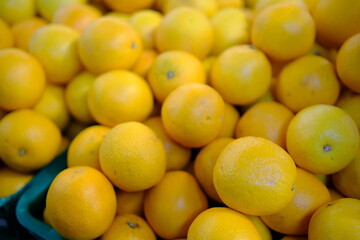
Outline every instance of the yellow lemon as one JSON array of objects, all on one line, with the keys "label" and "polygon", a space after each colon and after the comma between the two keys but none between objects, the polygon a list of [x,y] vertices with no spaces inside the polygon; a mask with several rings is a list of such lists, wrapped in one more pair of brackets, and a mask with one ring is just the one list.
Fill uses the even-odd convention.
[{"label": "yellow lemon", "polygon": [[222,127],[224,119],[224,102],[221,96],[212,88],[207,85],[198,83],[188,83],[177,88],[169,94],[162,105],[161,112],[163,123],[167,133],[177,142],[187,147],[200,147],[207,144],[217,137]]},{"label": "yellow lemon", "polygon": [[307,53],[313,45],[315,38],[315,25],[311,16],[304,8],[294,4],[276,4],[276,5],[266,8],[255,16],[252,26],[251,33],[251,40],[253,44],[265,53],[271,58],[278,61],[284,61],[293,59]]},{"label": "yellow lemon", "polygon": [[33,174],[29,173],[23,173],[15,171],[7,167],[1,166],[0,169],[0,185],[2,186],[0,189],[0,198],[8,197],[9,196],[13,194],[14,194],[20,190],[33,178]]},{"label": "yellow lemon", "polygon": [[69,27],[59,24],[47,24],[36,31],[32,36],[29,43],[29,52],[35,57],[36,57],[43,66],[47,76],[47,80],[51,83],[56,84],[67,84],[81,69],[81,64],[77,52],[77,41],[79,37],[78,32]]},{"label": "yellow lemon", "polygon": [[243,214],[229,208],[221,207],[213,207],[215,208],[210,208],[204,211],[197,216],[191,225],[188,233],[187,240],[208,240],[229,239],[230,236],[233,239],[244,239],[260,240],[262,239],[259,233],[253,223]]},{"label": "yellow lemon", "polygon": [[77,134],[70,144],[68,149],[67,156],[67,167],[80,166],[87,166],[92,167],[100,171],[101,169],[99,159],[99,151],[100,145],[104,137],[110,130],[108,127],[99,125],[95,125],[88,127],[83,130]]},{"label": "yellow lemon", "polygon": [[89,0],[50,0],[52,1],[44,0],[32,0],[35,1],[35,4],[37,11],[41,16],[50,21],[52,20],[54,15],[57,10],[63,6],[74,3],[85,3]]},{"label": "yellow lemon", "polygon": [[33,110],[49,118],[58,126],[60,130],[64,130],[68,123],[70,119],[70,115],[66,105],[64,96],[65,90],[63,87],[49,84],[47,84],[43,94],[39,101],[33,106]]},{"label": "yellow lemon", "polygon": [[351,198],[343,198],[331,202],[323,206],[316,211],[313,215],[311,219],[309,224],[308,239],[311,240],[321,239],[334,240],[341,239],[356,240],[360,238],[359,226],[360,224],[360,200]]},{"label": "yellow lemon", "polygon": [[217,58],[213,64],[211,71],[210,83],[221,95],[226,102],[236,105],[247,105],[257,100],[270,88],[271,78],[271,66],[269,61],[262,52],[251,45],[240,45],[231,47],[222,52]]},{"label": "yellow lemon", "polygon": [[210,21],[201,11],[188,7],[179,7],[165,14],[161,22],[155,31],[155,44],[157,49],[161,52],[172,50],[182,50],[187,51],[202,59],[206,57],[212,51],[214,35],[212,26]]},{"label": "yellow lemon", "polygon": [[288,151],[298,166],[303,168],[311,172],[319,174],[329,174],[334,173],[346,167],[355,157],[359,148],[359,132],[354,121],[346,112],[339,108],[331,105],[319,104],[305,108],[296,114],[290,122],[287,130],[286,143]]},{"label": "yellow lemon", "polygon": [[48,118],[32,110],[26,109],[12,111],[0,120],[0,158],[10,167],[18,171],[27,172],[37,170],[51,162],[58,152],[61,142],[61,133],[58,127]]},{"label": "yellow lemon", "polygon": [[147,189],[158,184],[164,175],[166,167],[166,153],[162,142],[150,128],[139,122],[128,122],[119,124],[111,129],[105,136],[100,145],[100,165],[102,170],[108,178],[112,181],[114,185],[123,190],[128,191],[139,191]]},{"label": "yellow lemon", "polygon": [[120,12],[130,13],[143,9],[150,8],[153,4],[156,1],[154,0],[138,0],[134,1],[122,0],[103,0],[106,5],[113,10]]},{"label": "yellow lemon", "polygon": [[1,18],[10,24],[32,17],[34,17],[36,13],[35,5],[35,1],[33,0],[3,0],[5,1],[0,1],[0,18]]},{"label": "yellow lemon", "polygon": [[289,154],[276,144],[263,138],[250,136],[236,139],[225,147],[220,154],[214,166],[213,179],[216,190],[222,201],[228,206],[243,213],[253,215],[268,215],[276,213],[286,206],[291,200],[294,194],[295,187],[296,171],[295,164]]},{"label": "yellow lemon", "polygon": [[46,80],[44,71],[40,64],[36,59],[26,52],[22,50],[14,48],[0,50],[0,108],[7,110],[14,110],[24,108],[29,108],[35,105],[41,98],[45,88]]},{"label": "yellow lemon", "polygon": [[141,37],[133,27],[127,23],[114,17],[100,17],[89,25],[82,33],[79,40],[79,55],[87,70],[96,74],[104,73],[104,72],[116,69],[129,69],[136,63],[142,51],[142,46]]},{"label": "yellow lemon", "polygon": [[68,83],[65,88],[65,99],[66,105],[72,117],[79,121],[83,123],[93,123],[94,121],[87,104],[88,92],[96,77],[95,75],[90,73],[85,70],[77,75],[72,79]]},{"label": "yellow lemon", "polygon": [[150,87],[144,79],[137,75],[127,70],[113,70],[100,75],[96,78],[90,87],[87,98],[89,110],[91,114],[98,123],[109,126],[115,126],[116,124],[128,121],[143,121],[149,116],[153,108],[153,96]]},{"label": "yellow lemon", "polygon": [[112,184],[101,172],[93,168],[85,166],[78,166],[65,169],[55,177],[50,186],[46,196],[46,215],[51,225],[59,234],[65,238],[74,239],[94,239],[105,233],[112,223],[116,212],[116,195]]},{"label": "yellow lemon", "polygon": [[140,240],[156,240],[156,236],[154,232],[146,221],[142,217],[132,214],[125,214],[123,215],[116,216],[113,222],[106,232],[101,236],[100,240],[131,240],[135,239]]},{"label": "yellow lemon", "polygon": [[171,50],[162,53],[157,56],[152,65],[149,71],[148,76],[148,81],[151,87],[155,97],[161,104],[170,93],[176,88],[184,84],[196,82],[199,83],[205,83],[206,79],[206,75],[204,67],[201,61],[193,55],[185,51],[175,50]]}]

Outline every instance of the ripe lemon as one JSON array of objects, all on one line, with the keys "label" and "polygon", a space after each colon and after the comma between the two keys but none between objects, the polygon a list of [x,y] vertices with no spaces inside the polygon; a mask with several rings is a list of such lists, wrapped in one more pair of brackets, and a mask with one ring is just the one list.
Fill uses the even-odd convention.
[{"label": "ripe lemon", "polygon": [[235,134],[236,138],[247,136],[256,136],[265,138],[272,141],[280,146],[285,149],[286,147],[286,133],[288,125],[290,121],[293,117],[294,113],[285,106],[277,102],[270,101],[268,102],[260,102],[254,105],[248,109],[238,121]]},{"label": "ripe lemon", "polygon": [[261,216],[262,219],[268,227],[278,232],[291,235],[306,235],[308,231],[308,227],[311,216],[317,209],[331,201],[331,197],[329,192],[325,185],[314,175],[299,168],[297,168],[297,175],[295,183],[296,187],[295,194],[290,203],[278,212],[268,216]]},{"label": "ripe lemon", "polygon": [[128,121],[143,121],[149,116],[153,108],[153,96],[150,87],[144,79],[137,75],[127,70],[113,70],[100,75],[96,78],[90,87],[87,99],[88,106],[91,114],[98,123],[109,126],[114,126],[120,123]]},{"label": "ripe lemon", "polygon": [[53,121],[57,125],[60,130],[64,130],[68,123],[70,119],[70,115],[68,109],[66,105],[64,96],[65,90],[63,87],[51,84],[47,84],[43,94],[39,101],[33,106],[33,110],[47,117]]},{"label": "ripe lemon", "polygon": [[183,146],[179,144],[170,138],[165,129],[162,120],[161,116],[154,116],[156,117],[151,117],[144,121],[144,124],[151,128],[161,140],[163,142],[166,153],[166,161],[167,159],[166,169],[167,171],[176,170],[180,170],[184,168],[189,163],[191,156],[191,149]]},{"label": "ripe lemon", "polygon": [[250,215],[246,215],[251,221],[254,224],[260,235],[262,240],[273,240],[272,235],[270,230],[261,219],[259,216]]},{"label": "ripe lemon", "polygon": [[359,151],[356,156],[347,167],[336,173],[332,175],[332,181],[336,188],[338,190],[343,194],[348,197],[350,197],[360,199],[360,151]]},{"label": "ripe lemon", "polygon": [[204,190],[207,195],[212,199],[219,202],[222,202],[218,194],[215,189],[214,185],[213,178],[214,167],[219,155],[224,148],[235,139],[231,138],[217,138],[202,148],[196,156],[194,163],[194,174],[199,183]]},{"label": "ripe lemon", "polygon": [[145,9],[149,8],[154,4],[155,0],[138,0],[134,1],[122,0],[104,0],[104,3],[111,9],[119,12],[130,13],[143,9]]},{"label": "ripe lemon", "polygon": [[5,1],[0,1],[0,18],[1,18],[10,24],[29,18],[34,17],[36,13],[35,5],[35,1],[33,0],[13,0],[9,1],[7,0],[3,0]]},{"label": "ripe lemon", "polygon": [[53,160],[57,153],[61,143],[61,133],[58,127],[48,118],[32,110],[26,109],[12,111],[0,120],[0,157],[7,165],[15,170],[25,172],[29,172],[43,167]]},{"label": "ripe lemon", "polygon": [[72,3],[74,4],[69,4],[65,5],[58,9],[56,11],[52,19],[52,22],[55,23],[63,24],[72,28],[80,32],[81,32],[92,22],[97,19],[101,16],[101,12],[96,8],[90,5],[86,4],[76,3]]},{"label": "ripe lemon", "polygon": [[110,130],[105,136],[100,145],[100,165],[102,170],[108,178],[112,181],[114,185],[123,190],[128,191],[139,191],[147,189],[158,184],[164,175],[166,166],[166,153],[162,142],[150,128],[139,122],[125,122],[117,125]]},{"label": "ripe lemon", "polygon": [[0,198],[8,197],[9,196],[13,194],[14,194],[20,190],[33,178],[33,174],[29,173],[23,173],[15,171],[7,167],[1,165],[0,170],[0,186],[1,184],[0,193]]},{"label": "ripe lemon", "polygon": [[288,64],[281,70],[280,75],[276,84],[276,95],[278,100],[290,108],[292,111],[297,112],[306,107],[317,104],[327,104],[331,105],[336,103],[340,92],[340,84],[332,63],[326,59],[326,58],[314,55],[305,55],[307,56],[300,57]]},{"label": "ripe lemon", "polygon": [[148,76],[148,81],[151,87],[155,97],[161,104],[169,94],[176,88],[184,84],[196,82],[201,83],[205,83],[206,79],[206,75],[204,67],[201,61],[193,55],[185,51],[175,50],[167,51],[160,54],[157,57],[154,61],[149,71]]},{"label": "ripe lemon", "polygon": [[235,133],[236,126],[238,121],[240,117],[240,114],[237,109],[233,105],[226,102],[225,103],[225,107],[224,122],[222,127],[217,137],[219,138],[222,137],[226,137],[230,138],[234,137]]},{"label": "ripe lemon", "polygon": [[285,236],[280,239],[282,240],[307,240],[309,239],[305,236]]},{"label": "ripe lemon", "polygon": [[336,104],[337,107],[339,107],[349,114],[355,122],[360,132],[360,113],[358,110],[360,107],[360,95],[351,91],[343,91],[337,103]]},{"label": "ripe lemon", "polygon": [[74,239],[95,239],[104,233],[110,226],[115,216],[116,210],[116,197],[114,189],[109,180],[99,171],[93,168],[85,166],[70,167],[62,171],[55,177],[50,186],[46,196],[46,209],[48,219],[51,225],[59,234],[65,238]]},{"label": "ripe lemon", "polygon": [[254,9],[257,13],[268,7],[273,6],[279,4],[287,4],[289,3],[299,5],[297,6],[302,7],[306,10],[308,10],[307,5],[304,0],[259,0],[258,2],[257,0],[255,7],[254,5]]},{"label": "ripe lemon", "polygon": [[14,37],[14,43],[15,47],[17,47],[27,51],[29,50],[29,42],[33,34],[41,27],[46,25],[47,21],[41,18],[37,17],[31,17],[33,18],[28,18],[20,21],[13,24],[11,29]]},{"label": "ripe lemon", "polygon": [[157,240],[156,236],[154,232],[148,224],[142,217],[132,214],[123,214],[125,215],[120,215],[115,218],[112,224],[106,232],[101,236],[101,240],[134,240],[132,239],[141,240]]},{"label": "ripe lemon", "polygon": [[344,198],[346,197],[334,188],[328,188],[332,201],[342,198]]},{"label": "ripe lemon", "polygon": [[213,207],[215,208],[210,208],[204,211],[197,216],[191,225],[188,233],[187,240],[214,240],[223,239],[260,240],[262,239],[259,233],[253,223],[243,214],[239,212],[233,210],[229,208],[221,207]]},{"label": "ripe lemon", "polygon": [[206,15],[206,16],[210,17],[216,13],[218,9],[218,7],[217,0],[168,0],[164,0],[162,4],[162,10],[165,14],[177,8],[182,7],[188,7],[196,9],[200,11]]},{"label": "ripe lemon", "polygon": [[44,0],[34,0],[37,11],[41,16],[50,21],[52,20],[54,15],[57,10],[63,6],[74,3],[84,3],[88,1],[86,0],[50,0],[52,1]]},{"label": "ripe lemon", "polygon": [[311,172],[319,174],[329,174],[334,173],[346,167],[355,157],[359,148],[359,132],[354,121],[346,112],[339,108],[331,105],[318,104],[305,108],[296,114],[289,124],[287,132],[286,143],[288,151],[297,165]]},{"label": "ripe lemon", "polygon": [[38,61],[25,51],[14,48],[0,50],[0,108],[7,110],[14,110],[22,108],[29,108],[35,105],[40,99],[44,91],[46,83],[45,73]]},{"label": "ripe lemon", "polygon": [[202,60],[204,58],[212,51],[214,35],[212,26],[210,21],[201,11],[188,7],[179,7],[165,14],[161,22],[155,31],[155,44],[157,49],[161,52],[172,50],[183,50],[191,53]]},{"label": "ripe lemon", "polygon": [[130,214],[135,214],[139,216],[143,216],[143,207],[144,203],[145,191],[128,192],[118,189],[116,190],[117,206],[117,215]]},{"label": "ripe lemon", "polygon": [[78,121],[84,123],[93,123],[94,119],[90,112],[87,102],[88,94],[90,88],[94,81],[96,76],[87,71],[83,71],[77,75],[72,79],[68,83],[65,88],[65,99],[66,105],[70,114],[74,118]]},{"label": "ripe lemon", "polygon": [[260,216],[273,214],[279,211],[287,205],[291,200],[294,194],[295,187],[296,169],[294,162],[288,153],[276,144],[263,138],[250,136],[248,137],[238,138],[226,146],[220,154],[214,168],[213,177],[215,188],[222,201],[228,206],[236,210],[247,214]]},{"label": "ripe lemon", "polygon": [[263,53],[251,45],[240,45],[231,47],[222,52],[217,58],[213,64],[211,71],[210,83],[221,95],[226,102],[236,105],[246,105],[256,101],[269,89],[271,81],[271,66],[269,61]]},{"label": "ripe lemon", "polygon": [[273,6],[268,7],[256,14],[252,25],[251,34],[251,40],[253,44],[265,53],[271,58],[278,61],[284,61],[294,59],[308,52],[311,48],[315,39],[315,25],[311,16],[304,8],[294,4],[276,4]]},{"label": "ripe lemon", "polygon": [[9,26],[5,21],[0,18],[0,33],[2,37],[0,39],[0,49],[3,49],[13,47],[14,43],[14,37],[11,31]]},{"label": "ripe lemon", "polygon": [[188,83],[177,88],[166,98],[162,106],[161,111],[162,120],[167,133],[177,142],[187,147],[200,147],[207,144],[217,137],[222,127],[224,119],[224,102],[222,98],[214,89],[207,85],[198,83]]},{"label": "ripe lemon", "polygon": [[99,151],[100,145],[104,137],[110,130],[108,127],[99,125],[95,125],[88,127],[83,130],[77,134],[70,144],[68,149],[67,156],[67,167],[80,166],[87,166],[92,167],[100,171],[101,169],[99,159]]},{"label": "ripe lemon", "polygon": [[129,69],[134,65],[140,56],[143,47],[142,46],[141,37],[133,27],[124,21],[120,20],[115,17],[101,17],[89,24],[89,25],[82,33],[79,39],[78,50],[80,58],[85,67],[92,73],[99,74],[116,69]]},{"label": "ripe lemon", "polygon": [[228,8],[244,8],[245,6],[245,0],[217,0],[218,7],[219,9]]},{"label": "ripe lemon", "polygon": [[353,1],[325,0],[316,0],[313,8],[311,12],[316,25],[316,29],[317,37],[318,41],[326,46],[331,47],[337,48],[341,46],[345,40],[352,36],[360,31],[360,15],[358,14],[360,10],[360,2],[356,1],[352,2]]},{"label": "ripe lemon", "polygon": [[218,11],[212,16],[211,21],[212,25],[214,29],[214,44],[213,48],[212,53],[216,55],[228,48],[235,45],[245,44],[249,43],[250,33],[250,22],[243,11],[239,8],[226,8]]},{"label": "ripe lemon", "polygon": [[186,237],[190,225],[199,213],[207,209],[208,203],[205,195],[202,191],[195,178],[190,174],[184,171],[171,171],[166,173],[162,180],[157,185],[146,192],[144,206],[144,212],[148,222],[157,235],[166,239],[171,239],[183,237]]},{"label": "ripe lemon", "polygon": [[135,64],[130,70],[144,78],[147,78],[148,73],[150,69],[158,54],[155,50],[151,49],[145,49],[141,54],[138,60]]},{"label": "ripe lemon", "polygon": [[331,202],[323,206],[316,211],[313,215],[310,221],[309,225],[308,238],[309,240],[324,239],[330,240],[341,239],[356,240],[360,238],[360,233],[359,229],[360,223],[360,200],[351,198],[343,198]]},{"label": "ripe lemon", "polygon": [[48,24],[38,29],[32,36],[29,43],[29,52],[35,57],[36,57],[43,66],[47,76],[47,80],[51,83],[56,84],[67,84],[81,69],[81,64],[77,52],[77,41],[79,37],[78,32],[64,25],[53,23],[55,24]]},{"label": "ripe lemon", "polygon": [[154,34],[155,30],[160,23],[162,19],[162,14],[159,12],[154,10],[148,9],[144,9],[146,10],[141,10],[137,11],[130,15],[128,21],[139,33],[141,37],[143,44],[144,49],[154,49],[155,44],[154,41]]},{"label": "ripe lemon", "polygon": [[[341,81],[349,88],[353,91],[360,93],[360,70],[356,67],[360,62],[360,33],[359,33],[352,36],[344,42],[341,46],[338,52],[336,59],[336,66],[337,72]],[[360,26],[360,19],[359,24]]]}]

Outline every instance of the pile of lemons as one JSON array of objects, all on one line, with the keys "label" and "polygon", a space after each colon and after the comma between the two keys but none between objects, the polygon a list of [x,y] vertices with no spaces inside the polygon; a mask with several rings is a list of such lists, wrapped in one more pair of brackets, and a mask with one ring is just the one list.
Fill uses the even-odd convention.
[{"label": "pile of lemons", "polygon": [[217,240],[221,239],[268,240],[277,232],[285,240],[307,239],[316,240],[360,239],[360,148],[360,1],[340,0],[47,0],[1,0],[0,7],[0,197],[6,197],[21,189],[37,172],[48,164],[60,153],[67,149],[67,168],[59,173],[52,182],[47,193],[43,221],[51,226],[62,236],[69,239],[159,239]]}]

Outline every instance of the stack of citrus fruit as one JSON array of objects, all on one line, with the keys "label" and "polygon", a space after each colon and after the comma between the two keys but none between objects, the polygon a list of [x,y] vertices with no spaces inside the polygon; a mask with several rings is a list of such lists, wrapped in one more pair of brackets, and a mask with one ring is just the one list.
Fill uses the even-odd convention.
[{"label": "stack of citrus fruit", "polygon": [[1,0],[0,8],[0,197],[10,196],[26,184],[36,172],[51,162],[57,154],[67,149],[67,168],[56,176],[47,193],[43,219],[62,236],[71,239],[180,239],[197,240],[240,239],[244,240],[271,239],[308,239],[313,240],[360,239],[360,136],[360,1],[339,0],[93,0]]}]

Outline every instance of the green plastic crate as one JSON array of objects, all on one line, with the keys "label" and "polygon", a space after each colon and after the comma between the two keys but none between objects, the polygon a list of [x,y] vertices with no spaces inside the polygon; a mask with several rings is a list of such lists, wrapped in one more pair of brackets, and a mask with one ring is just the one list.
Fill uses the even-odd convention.
[{"label": "green plastic crate", "polygon": [[43,211],[45,204],[46,194],[49,187],[52,181],[59,172],[66,168],[66,162],[67,150],[54,159],[51,163],[39,172],[34,178],[31,185],[22,193],[17,203],[16,208],[16,216],[18,221],[24,229],[28,231],[34,239],[40,239],[63,240],[64,238],[59,235],[52,227],[46,224],[42,221]]}]

